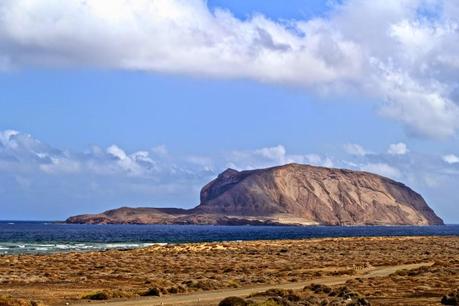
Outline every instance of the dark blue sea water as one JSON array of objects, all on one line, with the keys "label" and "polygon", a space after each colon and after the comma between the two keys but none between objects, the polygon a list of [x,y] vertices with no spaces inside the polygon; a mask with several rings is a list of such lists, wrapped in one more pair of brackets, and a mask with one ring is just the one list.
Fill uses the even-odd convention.
[{"label": "dark blue sea water", "polygon": [[159,243],[171,243],[225,241],[310,238],[329,237],[387,236],[415,236],[452,235],[459,236],[459,225],[431,226],[355,226],[351,227],[313,226],[307,227],[285,226],[213,226],[191,225],[75,225],[46,222],[0,221],[0,254],[27,253],[44,253],[60,251],[91,250],[100,250],[114,248],[130,248],[144,246]]}]

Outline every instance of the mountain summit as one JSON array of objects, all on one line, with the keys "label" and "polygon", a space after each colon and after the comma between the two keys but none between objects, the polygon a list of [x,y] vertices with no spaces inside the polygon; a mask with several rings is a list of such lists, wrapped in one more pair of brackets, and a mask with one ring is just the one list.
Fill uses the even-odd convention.
[{"label": "mountain summit", "polygon": [[188,210],[157,208],[124,208],[94,215],[82,215],[69,218],[66,222],[73,223],[153,223],[176,224],[271,224],[326,225],[430,225],[443,224],[442,220],[438,217],[419,194],[403,184],[372,173],[295,164],[256,170],[240,171],[228,168],[201,190],[200,203],[197,207]]}]

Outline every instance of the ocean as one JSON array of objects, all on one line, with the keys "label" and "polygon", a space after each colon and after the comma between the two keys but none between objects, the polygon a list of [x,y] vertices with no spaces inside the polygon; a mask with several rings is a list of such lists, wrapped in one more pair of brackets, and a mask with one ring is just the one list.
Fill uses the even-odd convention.
[{"label": "ocean", "polygon": [[55,252],[82,251],[117,249],[126,249],[159,244],[197,242],[256,240],[316,238],[333,237],[388,236],[445,236],[452,235],[459,236],[459,225],[429,226],[355,226],[348,227],[322,226],[299,227],[295,226],[217,226],[195,225],[86,225],[64,224],[49,222],[0,221],[0,254],[50,253]]}]

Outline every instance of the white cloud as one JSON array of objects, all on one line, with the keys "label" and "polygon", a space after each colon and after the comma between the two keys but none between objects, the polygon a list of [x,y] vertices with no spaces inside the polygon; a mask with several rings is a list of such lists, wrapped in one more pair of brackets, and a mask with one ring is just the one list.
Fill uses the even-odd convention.
[{"label": "white cloud", "polygon": [[262,149],[255,150],[254,154],[267,159],[271,160],[278,161],[281,163],[285,163],[286,159],[286,150],[284,146],[280,145],[273,147],[262,148]]},{"label": "white cloud", "polygon": [[404,155],[408,153],[409,151],[406,144],[399,142],[401,143],[391,144],[390,143],[389,149],[388,147],[387,153],[393,155]]},{"label": "white cloud", "polygon": [[459,157],[454,154],[448,154],[450,155],[445,155],[442,157],[445,162],[449,164],[454,164],[459,163]]},{"label": "white cloud", "polygon": [[127,155],[122,149],[115,145],[111,146],[107,148],[107,153],[116,158],[116,161],[119,166],[124,170],[131,174],[136,175],[140,174],[142,172],[142,168],[140,166],[133,157]]},{"label": "white cloud", "polygon": [[80,171],[80,164],[78,161],[66,158],[61,158],[51,157],[50,159],[51,163],[40,164],[39,167],[42,171],[52,174],[59,173],[75,173]]},{"label": "white cloud", "polygon": [[328,157],[324,157],[317,154],[289,154],[283,145],[277,145],[279,146],[261,148],[250,151],[232,151],[227,158],[227,166],[233,168],[241,170],[250,169],[262,168],[287,164],[292,163],[309,164],[319,166],[333,167],[333,161]]},{"label": "white cloud", "polygon": [[13,146],[14,146],[14,139],[13,141],[14,136],[18,135],[19,133],[18,131],[12,130],[6,130],[4,131],[0,131],[0,144],[6,147]]},{"label": "white cloud", "polygon": [[383,115],[397,119],[403,122],[406,126],[411,134],[422,136],[427,136],[433,138],[440,138],[454,135],[455,132],[459,126],[459,108],[448,96],[447,91],[451,89],[435,80],[416,80],[411,76],[406,73],[389,69],[384,69],[378,81],[378,88],[385,97],[386,103],[382,106],[381,111]]},{"label": "white cloud", "polygon": [[259,14],[242,21],[224,9],[209,10],[205,0],[106,0],[90,1],[68,0],[5,0],[0,3],[0,69],[18,69],[31,66],[64,67],[89,66],[107,68],[190,74],[230,78],[247,78],[260,81],[300,86],[319,91],[352,88],[379,100],[381,113],[404,124],[412,134],[436,138],[452,136],[458,128],[459,110],[455,96],[459,63],[459,36],[457,16],[452,13],[459,11],[458,2],[445,0],[437,2],[421,0],[398,1],[377,0],[373,1],[349,0],[334,6],[326,15],[307,20],[287,21],[272,20]]},{"label": "white cloud", "polygon": [[359,144],[355,144],[349,143],[350,144],[345,144],[344,147],[345,150],[348,154],[358,156],[364,156],[370,153],[370,152],[365,149],[360,145]]},{"label": "white cloud", "polygon": [[[319,82],[329,82],[341,77],[351,77],[359,71],[358,49],[351,43],[337,37],[323,40],[319,32],[323,30],[315,24],[302,26],[302,36],[291,30],[288,25],[272,21],[260,15],[255,16],[246,22],[234,17],[230,12],[222,10],[210,11],[203,0],[154,0],[126,1],[122,0],[70,1],[63,2],[54,0],[39,1],[9,0],[2,4],[4,39],[10,48],[20,47],[25,53],[15,53],[5,50],[10,62],[17,65],[76,65],[87,63],[118,68],[201,74],[229,77],[245,77],[284,83],[313,84]],[[329,55],[321,53],[323,47],[329,47],[333,52]]]},{"label": "white cloud", "polygon": [[378,174],[387,177],[395,179],[401,178],[401,174],[400,170],[392,166],[385,163],[370,163],[361,167],[361,171],[362,170]]}]

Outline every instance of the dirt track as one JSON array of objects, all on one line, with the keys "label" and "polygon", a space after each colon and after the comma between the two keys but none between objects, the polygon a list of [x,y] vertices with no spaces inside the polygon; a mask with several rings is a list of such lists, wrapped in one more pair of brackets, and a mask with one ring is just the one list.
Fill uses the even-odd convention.
[{"label": "dirt track", "polygon": [[186,294],[169,295],[160,297],[144,298],[140,298],[129,300],[123,300],[99,302],[71,304],[75,306],[92,304],[97,305],[122,306],[129,306],[176,305],[216,305],[221,300],[229,296],[233,296],[246,297],[254,293],[265,291],[272,288],[287,289],[300,289],[312,283],[318,283],[326,285],[335,285],[344,283],[348,280],[358,278],[380,277],[389,275],[398,270],[407,269],[407,270],[414,269],[424,266],[429,266],[434,263],[418,263],[416,264],[410,264],[390,266],[376,267],[360,271],[359,273],[351,276],[347,275],[346,276],[328,277],[319,278],[302,282],[281,284],[275,286],[271,285],[255,286],[247,288],[228,289]]}]

